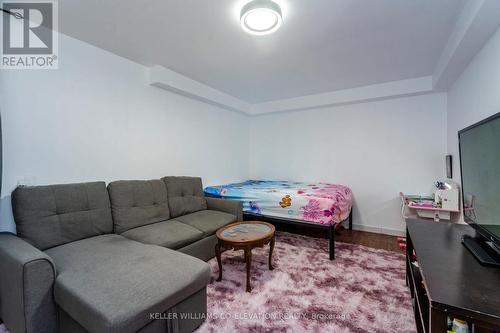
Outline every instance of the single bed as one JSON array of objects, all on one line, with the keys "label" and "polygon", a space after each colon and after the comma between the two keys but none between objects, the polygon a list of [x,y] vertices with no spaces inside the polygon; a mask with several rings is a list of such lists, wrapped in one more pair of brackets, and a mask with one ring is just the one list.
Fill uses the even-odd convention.
[{"label": "single bed", "polygon": [[209,187],[205,188],[205,195],[209,196],[242,201],[243,205],[243,211],[245,219],[258,219],[267,221],[306,225],[327,230],[330,241],[330,259],[335,259],[334,246],[335,226],[345,221],[349,221],[349,229],[352,229],[352,192],[347,186],[327,183],[307,183],[284,181],[273,181],[250,180],[243,182]]}]

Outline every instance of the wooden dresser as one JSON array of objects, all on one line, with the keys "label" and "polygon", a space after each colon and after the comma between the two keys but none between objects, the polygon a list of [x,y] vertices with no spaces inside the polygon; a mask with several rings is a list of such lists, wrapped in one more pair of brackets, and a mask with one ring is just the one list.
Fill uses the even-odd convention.
[{"label": "wooden dresser", "polygon": [[437,222],[417,220],[407,220],[407,244],[406,261],[407,281],[414,303],[415,318],[418,332],[447,333],[447,317],[465,320],[470,324],[471,332],[500,332],[500,269],[482,266],[462,244],[461,239],[464,234],[473,236],[475,232],[470,226],[444,222]]}]

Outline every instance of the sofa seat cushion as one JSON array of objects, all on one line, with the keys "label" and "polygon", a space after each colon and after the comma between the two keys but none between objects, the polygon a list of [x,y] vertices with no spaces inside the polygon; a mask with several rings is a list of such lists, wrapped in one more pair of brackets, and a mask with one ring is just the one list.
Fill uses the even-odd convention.
[{"label": "sofa seat cushion", "polygon": [[49,249],[45,252],[55,261],[58,273],[54,287],[54,295],[56,303],[75,320],[87,330],[94,333],[111,332],[136,332],[151,321],[150,313],[162,313],[191,295],[205,287],[209,281],[210,275],[209,265],[200,260],[176,251],[153,245],[148,245],[133,241],[119,235],[108,234],[89,238]]},{"label": "sofa seat cushion", "polygon": [[236,222],[237,219],[235,215],[230,214],[222,212],[211,210],[203,210],[197,212],[177,217],[174,219],[176,220],[203,231],[204,235],[207,236],[213,234],[220,228],[230,223]]},{"label": "sofa seat cushion", "polygon": [[202,238],[203,238],[203,232],[186,224],[173,220],[169,220],[140,227],[129,230],[123,233],[122,236],[143,243],[157,245],[173,249],[178,249],[194,242]]}]

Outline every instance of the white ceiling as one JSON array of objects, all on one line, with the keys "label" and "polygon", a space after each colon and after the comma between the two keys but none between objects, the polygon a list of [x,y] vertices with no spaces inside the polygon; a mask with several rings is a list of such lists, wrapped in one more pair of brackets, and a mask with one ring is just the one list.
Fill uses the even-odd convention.
[{"label": "white ceiling", "polygon": [[239,28],[238,11],[246,1],[230,0],[59,0],[59,24],[61,32],[147,66],[161,65],[249,103],[256,103],[321,93],[392,81],[421,77],[431,75],[446,44],[466,0],[281,0],[285,22],[276,33],[266,36],[251,36]]}]

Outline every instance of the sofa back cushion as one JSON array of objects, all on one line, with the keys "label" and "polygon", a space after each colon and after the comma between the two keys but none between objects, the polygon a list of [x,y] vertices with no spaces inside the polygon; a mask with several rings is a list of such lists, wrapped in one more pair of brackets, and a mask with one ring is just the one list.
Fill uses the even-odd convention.
[{"label": "sofa back cushion", "polygon": [[111,201],[114,226],[114,231],[120,234],[130,229],[170,219],[170,213],[169,209],[166,185],[162,180],[144,180],[116,181],[109,184],[108,189]]},{"label": "sofa back cushion", "polygon": [[109,197],[104,182],[71,184],[25,187],[17,187],[12,194],[12,205],[17,231],[17,235],[42,250],[78,240],[112,232],[113,226]]},{"label": "sofa back cushion", "polygon": [[204,197],[201,178],[197,177],[176,177],[171,176],[162,178],[166,185],[168,193],[170,212],[172,217],[175,217],[207,209],[207,203]]}]

